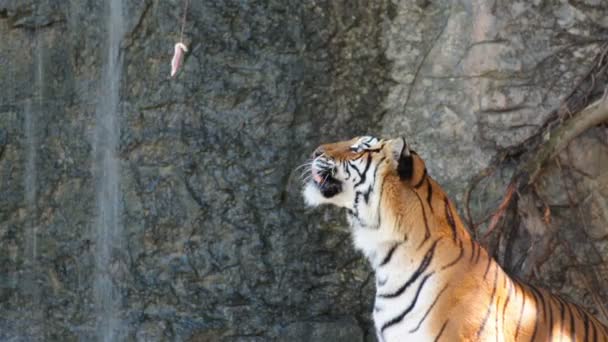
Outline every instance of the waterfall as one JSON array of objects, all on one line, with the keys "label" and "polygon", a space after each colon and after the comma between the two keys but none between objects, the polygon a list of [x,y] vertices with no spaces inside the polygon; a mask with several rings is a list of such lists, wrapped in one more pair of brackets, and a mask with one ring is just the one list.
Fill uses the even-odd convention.
[{"label": "waterfall", "polygon": [[36,135],[35,120],[36,112],[39,107],[36,105],[35,109],[30,99],[25,101],[24,112],[24,128],[26,152],[24,186],[25,192],[25,199],[27,215],[27,234],[25,252],[30,263],[34,263],[37,254],[36,220],[36,199],[37,189],[36,191],[37,176],[36,165],[38,140]]},{"label": "waterfall", "polygon": [[107,0],[109,4],[109,15],[106,23],[108,35],[107,40],[107,52],[102,70],[99,98],[96,109],[96,121],[93,145],[93,161],[94,175],[96,179],[96,202],[97,214],[94,224],[95,259],[94,300],[97,320],[96,333],[99,341],[121,341],[124,333],[120,318],[121,294],[117,286],[119,265],[115,251],[120,251],[122,244],[122,234],[120,186],[120,163],[117,155],[118,151],[120,135],[119,115],[120,111],[119,104],[120,97],[121,61],[120,45],[124,30],[122,0]]},{"label": "waterfall", "polygon": [[43,40],[39,30],[34,30],[34,54],[33,73],[34,77],[32,98],[26,100],[24,104],[24,120],[25,158],[24,193],[26,213],[24,258],[28,271],[25,275],[23,287],[26,293],[31,296],[32,310],[30,317],[32,321],[31,328],[36,331],[40,330],[43,325],[42,307],[38,259],[38,216],[37,195],[38,179],[36,162],[38,158],[38,149],[39,143],[38,134],[38,122],[43,112],[45,82],[44,73],[44,51]]},{"label": "waterfall", "polygon": [[[37,189],[37,175],[36,164],[38,140],[36,134],[36,115],[39,108],[38,104],[33,104],[31,99],[27,99],[24,105],[24,130],[26,150],[25,155],[25,167],[24,184],[26,211],[26,222],[24,258],[28,271],[24,280],[24,288],[28,294],[32,296],[32,305],[36,306],[40,304],[39,288],[37,282],[37,256],[38,252],[37,243],[37,206],[36,202]],[[40,307],[33,307],[34,312],[40,312]]]}]

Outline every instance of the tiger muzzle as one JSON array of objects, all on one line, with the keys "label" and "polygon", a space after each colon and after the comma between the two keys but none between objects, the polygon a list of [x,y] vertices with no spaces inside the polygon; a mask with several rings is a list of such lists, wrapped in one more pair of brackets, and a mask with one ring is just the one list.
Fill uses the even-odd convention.
[{"label": "tiger muzzle", "polygon": [[313,164],[311,172],[312,172],[312,178],[314,182],[323,196],[327,198],[331,198],[342,191],[342,183],[333,176],[335,169],[331,164],[318,158],[317,158]]}]

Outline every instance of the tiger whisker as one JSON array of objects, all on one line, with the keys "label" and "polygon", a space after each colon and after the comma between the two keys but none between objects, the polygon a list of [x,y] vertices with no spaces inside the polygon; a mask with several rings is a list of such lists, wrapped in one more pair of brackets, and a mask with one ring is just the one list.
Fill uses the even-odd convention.
[{"label": "tiger whisker", "polygon": [[312,177],[312,168],[308,168],[310,169],[303,170],[303,171],[299,176],[300,180],[301,179],[305,177],[310,176]]},{"label": "tiger whisker", "polygon": [[322,185],[324,185],[329,176],[329,174],[327,174],[320,183]]},{"label": "tiger whisker", "polygon": [[310,174],[312,170],[312,166],[313,162],[312,160],[306,162],[301,165],[297,166],[294,170],[294,172],[296,172],[300,170],[302,170],[302,171],[298,177],[300,179],[302,179],[305,175]]},{"label": "tiger whisker", "polygon": [[309,160],[311,161],[308,161],[300,165],[295,168],[294,167],[294,171],[298,171],[300,169],[304,167],[311,166],[312,166],[313,162],[313,160]]},{"label": "tiger whisker", "polygon": [[308,183],[312,181],[312,177],[308,177],[308,178],[302,180],[303,185],[304,184]]}]

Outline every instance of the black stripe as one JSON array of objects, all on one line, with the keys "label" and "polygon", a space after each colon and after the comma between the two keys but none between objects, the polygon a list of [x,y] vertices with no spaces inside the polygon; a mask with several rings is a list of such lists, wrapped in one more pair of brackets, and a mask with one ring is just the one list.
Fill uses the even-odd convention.
[{"label": "black stripe", "polygon": [[353,205],[353,209],[355,213],[355,215],[358,219],[358,213],[359,199],[362,194],[360,191],[356,191],[355,193],[355,197]]},{"label": "black stripe", "polygon": [[376,295],[382,298],[394,298],[399,296],[410,286],[415,282],[418,278],[428,267],[431,263],[433,258],[435,249],[440,239],[437,239],[429,249],[426,253],[418,268],[404,284],[393,293],[381,294]]},{"label": "black stripe", "polygon": [[448,223],[452,231],[453,239],[455,243],[457,237],[456,226],[454,218],[451,209],[449,201],[446,196],[444,198],[445,208],[445,212]]},{"label": "black stripe", "polygon": [[378,152],[382,151],[383,146],[377,149],[366,149],[366,152],[373,153],[380,153]]},{"label": "black stripe", "polygon": [[356,191],[355,194],[355,198],[354,200],[355,208],[359,202],[359,197],[363,195],[364,194],[360,191]]},{"label": "black stripe", "polygon": [[423,174],[420,180],[414,186],[416,189],[422,186],[424,181],[425,181],[427,174],[426,166],[423,171]]},{"label": "black stripe", "polygon": [[487,252],[486,254],[488,258],[488,263],[484,273],[483,279],[484,277],[484,281],[488,273],[491,266],[493,260]]},{"label": "black stripe", "polygon": [[370,195],[372,192],[374,185],[373,181],[372,183],[368,188],[363,194],[364,200],[366,204],[369,204],[369,201]]},{"label": "black stripe", "polygon": [[[526,294],[523,288],[520,288],[522,295],[522,303],[518,320],[517,324],[516,329],[514,340],[517,341],[517,339],[521,325],[522,320],[525,308],[526,300]],[[520,287],[518,286],[520,285],[515,282],[514,281],[514,285]],[[517,288],[515,288],[515,292],[517,295]]]},{"label": "black stripe", "polygon": [[571,341],[575,341],[576,331],[576,326],[574,314],[571,309],[570,305],[567,303],[566,302],[566,307],[568,311],[568,313],[570,317],[570,331]]},{"label": "black stripe", "polygon": [[402,321],[405,316],[415,307],[417,300],[423,287],[426,282],[435,272],[431,272],[424,277],[421,282],[412,301],[408,307],[400,314],[384,324],[381,329],[381,333],[383,333],[385,329],[389,327]]},{"label": "black stripe", "polygon": [[470,262],[472,262],[475,257],[476,253],[476,243],[473,238],[472,235],[469,235],[470,243],[471,247],[470,247],[472,252],[471,255]]},{"label": "black stripe", "polygon": [[491,294],[489,305],[483,321],[476,335],[479,338],[485,327],[485,325],[489,317],[494,302],[494,298],[496,295],[497,286],[498,272],[498,265],[495,265],[495,274],[492,293]]},{"label": "black stripe", "polygon": [[425,320],[432,309],[435,306],[439,299],[442,294],[444,293],[448,286],[448,284],[447,283],[437,295],[433,302],[427,310],[424,315],[421,319],[416,327],[408,332],[413,333],[417,331]]},{"label": "black stripe", "polygon": [[352,161],[348,161],[348,165],[359,175],[361,175],[361,173],[358,167],[358,166],[355,165]]},{"label": "black stripe", "polygon": [[430,179],[427,176],[427,202],[431,210],[431,212],[434,212],[432,204],[432,198],[433,190]]},{"label": "black stripe", "polygon": [[542,292],[539,291],[539,290],[532,286],[531,289],[538,294],[539,299],[542,304],[543,310],[543,319],[546,321],[544,322],[548,322],[548,315],[547,304],[544,297]]},{"label": "black stripe", "polygon": [[374,171],[373,176],[372,182],[367,190],[364,194],[364,199],[366,203],[369,203],[369,199],[370,195],[373,191],[376,181],[378,170],[380,169],[379,165],[387,158],[384,157],[380,159],[380,160]]},{"label": "black stripe", "polygon": [[430,238],[430,231],[423,202],[420,197],[416,191],[412,191],[417,197],[419,201],[421,207],[423,219],[425,227],[425,235],[424,239],[420,244],[418,247],[419,250],[425,242]]},{"label": "black stripe", "polygon": [[349,180],[351,177],[351,173],[347,164],[348,163],[343,163],[343,168],[345,171],[347,175],[347,178],[346,176],[345,180]]},{"label": "black stripe", "polygon": [[505,315],[508,304],[510,300],[511,294],[512,294],[514,289],[513,284],[513,283],[510,278],[509,278],[505,275],[503,275],[506,281],[508,281],[508,286],[509,286],[506,299],[505,298],[505,302],[503,306],[502,315],[502,326],[504,330],[504,327]]},{"label": "black stripe", "polygon": [[[539,315],[540,311],[540,306],[538,305],[539,298],[542,302],[542,297],[538,297],[537,296],[537,291],[534,287],[530,286],[529,289],[532,293],[534,300],[534,308],[536,308],[536,314],[533,333],[532,336],[531,341],[535,341],[536,336],[538,328]],[[545,309],[544,308],[544,300],[543,303],[543,318]],[[539,295],[540,296],[540,292]]]},{"label": "black stripe", "polygon": [[480,259],[482,249],[481,245],[477,244],[477,248],[478,252],[475,262],[476,265],[479,261],[479,257]]},{"label": "black stripe", "polygon": [[364,152],[357,152],[359,153],[355,158],[351,159],[353,161],[357,161],[363,158],[364,155],[365,157],[366,153]]},{"label": "black stripe", "polygon": [[366,179],[366,175],[370,167],[371,163],[371,158],[372,160],[371,154],[367,154],[368,158],[367,159],[366,165],[364,170],[363,173],[359,173],[360,179],[354,186],[355,187],[356,187],[364,183]]},{"label": "black stripe", "polygon": [[444,331],[444,330],[446,327],[449,320],[446,320],[442,326],[439,332],[434,341],[435,342],[437,342],[441,336]]},{"label": "black stripe", "polygon": [[395,243],[389,250],[387,254],[383,259],[379,266],[380,267],[381,267],[388,263],[391,259],[395,251],[400,245],[400,243]]},{"label": "black stripe", "polygon": [[591,331],[593,337],[592,341],[595,342],[597,341],[597,332],[594,320],[590,321],[592,330]]},{"label": "black stripe", "polygon": [[588,336],[589,324],[589,319],[585,313],[581,311],[577,306],[576,309],[579,313],[580,316],[584,323],[584,336],[583,341],[587,341]]},{"label": "black stripe", "polygon": [[463,256],[464,254],[464,250],[462,241],[459,241],[459,245],[460,251],[459,255],[451,262],[444,266],[443,266],[441,270],[444,270],[450,267],[455,265]]}]

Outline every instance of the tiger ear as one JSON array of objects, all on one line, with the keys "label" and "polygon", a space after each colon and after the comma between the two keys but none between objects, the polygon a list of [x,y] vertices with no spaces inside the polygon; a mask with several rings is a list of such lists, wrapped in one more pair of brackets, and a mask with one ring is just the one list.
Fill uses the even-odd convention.
[{"label": "tiger ear", "polygon": [[397,172],[402,180],[408,180],[412,178],[413,172],[413,159],[409,147],[406,142],[404,138],[401,137],[393,140],[392,147],[393,158],[397,161]]},{"label": "tiger ear", "polygon": [[400,137],[400,138],[393,139],[389,141],[390,150],[392,158],[394,161],[398,161],[400,158],[402,153],[406,146],[406,143],[404,139]]}]

